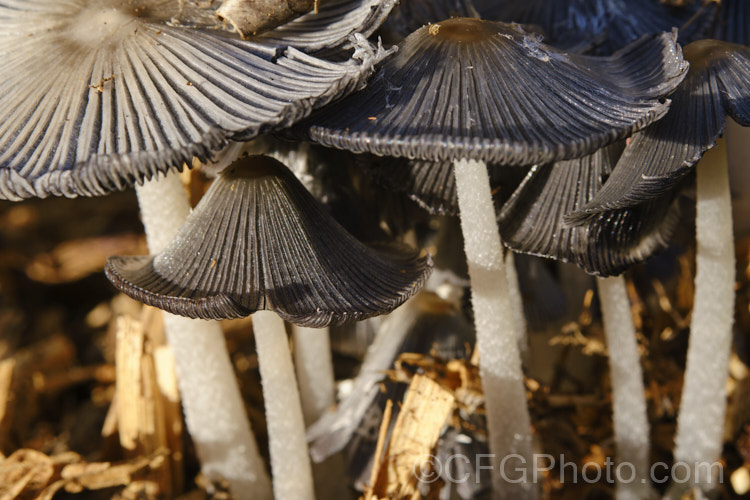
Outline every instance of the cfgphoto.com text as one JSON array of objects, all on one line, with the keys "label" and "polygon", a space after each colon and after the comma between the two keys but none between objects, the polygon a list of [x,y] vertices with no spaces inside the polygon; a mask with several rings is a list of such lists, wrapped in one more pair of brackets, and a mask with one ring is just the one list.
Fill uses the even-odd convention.
[{"label": "cfgphoto.com text", "polygon": [[564,455],[534,454],[530,465],[523,456],[514,454],[497,459],[491,454],[479,454],[472,456],[456,454],[450,456],[440,457],[429,455],[416,462],[413,472],[417,480],[422,483],[431,483],[440,480],[455,483],[463,483],[469,481],[478,481],[484,471],[489,471],[499,468],[502,479],[510,483],[538,483],[550,474],[556,476],[562,484],[595,483],[623,484],[634,482],[660,484],[670,483],[685,484],[721,484],[724,480],[724,471],[721,462],[675,463],[656,462],[650,465],[648,470],[640,471],[630,462],[617,462],[609,456],[602,462],[588,462],[581,464],[566,459]]}]

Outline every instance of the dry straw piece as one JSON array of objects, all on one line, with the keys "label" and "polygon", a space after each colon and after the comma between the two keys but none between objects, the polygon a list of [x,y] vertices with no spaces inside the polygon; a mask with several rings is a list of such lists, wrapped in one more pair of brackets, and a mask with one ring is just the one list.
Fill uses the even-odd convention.
[{"label": "dry straw piece", "polygon": [[262,33],[282,25],[312,10],[318,11],[318,0],[226,0],[216,12],[220,20],[230,23],[243,38]]}]

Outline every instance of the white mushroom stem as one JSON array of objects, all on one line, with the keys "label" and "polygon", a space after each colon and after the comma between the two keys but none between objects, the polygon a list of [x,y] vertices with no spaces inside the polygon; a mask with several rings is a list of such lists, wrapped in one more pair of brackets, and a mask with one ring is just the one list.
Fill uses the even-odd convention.
[{"label": "white mushroom stem", "polygon": [[[307,428],[335,406],[336,391],[330,341],[330,328],[312,328],[292,325],[292,330],[294,362],[305,424]],[[340,479],[346,475],[342,454],[334,454],[322,462],[312,464],[316,496],[320,498],[343,498],[348,496],[348,485]]]},{"label": "white mushroom stem", "polygon": [[532,482],[533,463],[529,416],[514,315],[503,260],[503,252],[496,220],[487,170],[484,163],[471,160],[458,160],[454,165],[461,224],[465,242],[465,250],[471,283],[480,370],[486,405],[489,452],[493,455],[492,468],[493,493],[495,498],[521,499],[536,498],[538,494],[537,487]]},{"label": "white mushroom stem", "polygon": [[726,406],[726,384],[731,346],[735,296],[735,263],[731,206],[726,151],[721,138],[717,146],[707,152],[697,167],[696,265],[695,294],[682,396],[679,411],[674,457],[676,462],[685,463],[690,470],[690,476],[684,485],[675,484],[671,496],[678,499],[683,488],[695,484],[707,493],[718,486],[719,459],[721,455]]},{"label": "white mushroom stem", "polygon": [[618,466],[622,472],[617,478],[616,495],[617,500],[641,500],[651,497],[651,490],[649,478],[649,430],[643,377],[633,321],[624,278],[619,276],[597,280],[600,301],[602,309],[605,335],[609,353],[609,361],[613,398],[613,418]]},{"label": "white mushroom stem", "polygon": [[[165,333],[175,358],[178,381],[188,431],[192,438],[205,476],[212,481],[227,481],[234,499],[272,499],[270,481],[251,430],[220,326],[217,322],[194,320],[164,313]],[[165,248],[183,224],[190,210],[185,191],[178,174],[172,173],[165,177],[136,187],[143,222],[151,254],[157,253]]]},{"label": "white mushroom stem", "polygon": [[316,329],[292,325],[292,331],[294,350],[294,360],[299,388],[303,414],[306,425],[311,425],[330,408],[335,404],[335,388],[333,367],[330,344],[329,328]]},{"label": "white mushroom stem", "polygon": [[426,307],[425,294],[418,294],[386,316],[377,329],[376,337],[368,348],[359,371],[347,396],[341,400],[335,412],[326,414],[309,428],[308,440],[312,442],[311,455],[315,462],[321,462],[344,448],[358,428],[380,390],[379,385],[384,378],[386,370],[390,369],[409,333],[419,319],[421,311]]},{"label": "white mushroom stem", "polygon": [[305,433],[305,428],[299,392],[296,380],[289,343],[283,320],[276,313],[269,311],[258,311],[252,315],[253,326],[264,397],[273,483],[274,499],[279,500],[311,500],[315,498],[311,465]]},{"label": "white mushroom stem", "polygon": [[512,305],[514,316],[516,335],[517,333],[519,347],[522,357],[526,355],[528,346],[527,333],[527,326],[524,313],[523,300],[519,285],[517,272],[514,261],[514,252],[508,251],[505,258],[506,276],[508,283],[508,291]]}]

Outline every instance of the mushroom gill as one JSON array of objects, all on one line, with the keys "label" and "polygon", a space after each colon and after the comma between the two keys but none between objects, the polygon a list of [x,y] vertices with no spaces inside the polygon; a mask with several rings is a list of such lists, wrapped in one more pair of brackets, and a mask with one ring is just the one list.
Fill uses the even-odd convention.
[{"label": "mushroom gill", "polygon": [[[352,42],[346,37],[362,23],[349,25],[340,42],[355,43],[355,57],[335,64],[303,53],[281,35],[244,43],[216,30],[192,29],[173,23],[173,16],[183,15],[177,0],[115,1],[6,0],[0,3],[0,139],[0,198],[17,200],[28,197],[98,195],[125,188],[192,161],[194,156],[206,161],[230,140],[246,140],[272,128],[283,128],[306,116],[310,111],[359,87],[385,52],[375,53],[367,41]],[[363,20],[347,18],[347,6],[358,5],[370,14],[374,5],[338,4],[331,22]],[[319,36],[303,40],[300,49],[312,44],[321,47]]]},{"label": "mushroom gill", "polygon": [[513,25],[461,18],[452,19],[421,28],[402,41],[396,55],[386,60],[364,90],[331,106],[305,123],[311,140],[336,148],[379,155],[438,161],[465,157],[505,165],[526,165],[579,157],[640,129],[663,116],[669,107],[662,98],[679,84],[688,69],[672,34],[664,34],[642,38],[610,57],[593,57],[564,53],[541,43],[539,38]]},{"label": "mushroom gill", "polygon": [[655,252],[665,248],[679,220],[679,210],[676,202],[677,192],[638,206],[601,213],[581,226],[570,226],[564,222],[564,216],[583,206],[599,192],[612,171],[624,147],[624,143],[616,143],[581,158],[531,167],[522,182],[502,207],[498,215],[498,221],[504,244],[515,251],[574,263],[589,273],[604,276],[618,275],[634,264],[645,260]]},{"label": "mushroom gill", "polygon": [[[302,124],[311,139],[324,145],[355,152],[433,161],[453,161],[458,204],[470,277],[481,375],[485,389],[490,450],[497,458],[518,453],[529,468],[532,461],[530,427],[513,308],[485,162],[523,166],[580,157],[625,136],[661,118],[669,107],[663,98],[683,79],[687,69],[674,33],[643,37],[610,57],[592,57],[565,53],[548,46],[516,25],[461,18],[447,20],[419,29],[404,40],[395,56],[385,61],[365,90],[342,100]],[[496,466],[492,477],[496,496],[535,498],[535,486],[500,473]]]},{"label": "mushroom gill", "polygon": [[386,246],[369,248],[355,240],[325,212],[286,167],[269,157],[250,157],[234,164],[220,175],[170,245],[154,257],[111,257],[106,268],[107,276],[121,290],[138,300],[182,316],[207,319],[246,317],[258,310],[273,310],[286,320],[299,325],[319,327],[386,313],[394,309],[420,288],[430,271],[429,257],[420,257],[413,252]]}]

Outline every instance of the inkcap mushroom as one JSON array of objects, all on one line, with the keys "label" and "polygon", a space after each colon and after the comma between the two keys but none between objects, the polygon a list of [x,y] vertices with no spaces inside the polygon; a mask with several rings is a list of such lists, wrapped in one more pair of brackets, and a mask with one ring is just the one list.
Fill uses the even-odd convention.
[{"label": "inkcap mushroom", "polygon": [[[532,463],[529,420],[512,308],[506,284],[502,251],[485,163],[523,165],[567,159],[587,154],[664,116],[669,105],[662,99],[682,80],[687,68],[672,34],[644,37],[610,57],[598,58],[563,53],[541,43],[539,39],[515,26],[463,18],[448,20],[419,29],[402,42],[396,55],[385,62],[365,90],[341,101],[303,124],[310,139],[325,145],[351,151],[435,161],[453,161],[470,277],[481,370],[487,403],[490,452],[499,457],[515,454],[524,457],[528,466]],[[493,481],[496,496],[511,498],[536,497],[535,486],[504,477],[496,466]]]}]

